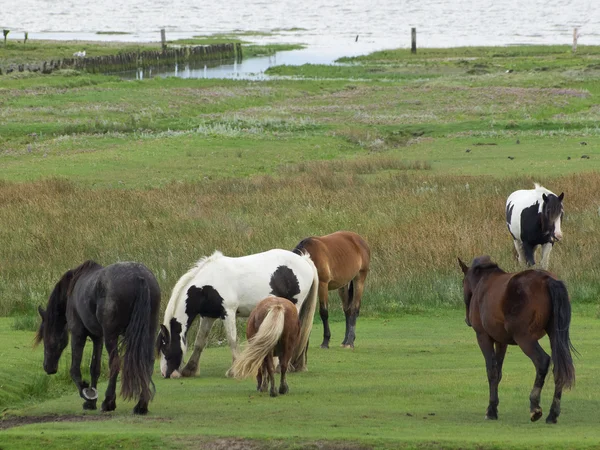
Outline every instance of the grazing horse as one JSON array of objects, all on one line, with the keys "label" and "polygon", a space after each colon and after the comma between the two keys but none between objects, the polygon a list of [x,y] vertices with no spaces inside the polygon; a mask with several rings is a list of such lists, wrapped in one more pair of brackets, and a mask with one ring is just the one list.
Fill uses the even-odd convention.
[{"label": "grazing horse", "polygon": [[[464,274],[463,286],[466,309],[466,323],[475,330],[478,342],[485,359],[490,392],[489,405],[486,412],[486,419],[498,419],[498,386],[502,376],[502,367],[508,344],[517,345],[532,361],[536,369],[536,378],[530,396],[530,421],[537,421],[542,415],[540,396],[551,361],[554,367],[555,392],[546,423],[556,423],[560,412],[560,405],[563,388],[570,388],[575,383],[575,372],[571,354],[572,346],[569,336],[571,313],[570,301],[565,284],[548,272],[541,270],[528,270],[516,273],[506,273],[486,255],[475,259],[469,268],[458,258],[459,264]],[[548,356],[538,342],[546,333],[549,337],[552,357]]]},{"label": "grazing horse", "polygon": [[[147,414],[148,404],[154,393],[154,385],[151,378],[154,364],[154,337],[156,333],[160,303],[160,288],[152,272],[142,264],[130,262],[121,262],[104,267],[92,261],[87,261],[78,267],[65,273],[54,287],[45,311],[39,306],[42,321],[36,337],[36,343],[44,342],[44,370],[49,374],[56,374],[60,357],[68,342],[68,332],[71,333],[72,360],[70,374],[84,400],[83,410],[95,410],[98,394],[96,388],[100,373],[103,342],[109,355],[110,378],[101,411],[113,411],[116,407],[116,383],[120,368],[119,337],[124,336],[121,345],[124,346],[121,394],[124,399],[139,398],[133,414]],[[90,368],[91,386],[83,380],[80,368],[84,346],[88,337],[93,341],[93,352]]]},{"label": "grazing horse", "polygon": [[[198,370],[198,364],[210,330],[216,319],[222,319],[234,362],[238,353],[236,330],[236,316],[247,317],[261,300],[270,295],[285,298],[295,305],[300,315],[301,331],[294,357],[293,364],[296,370],[304,370],[306,366],[306,350],[316,308],[318,284],[318,273],[309,255],[299,256],[287,250],[275,249],[266,252],[240,257],[227,257],[217,251],[212,256],[199,260],[195,266],[180,278],[173,289],[156,342],[158,352],[161,356],[161,374],[166,378],[193,376]],[[186,336],[196,316],[201,317],[193,352],[186,366],[181,369],[187,348]],[[226,375],[232,375],[230,369]]]},{"label": "grazing horse", "polygon": [[554,243],[562,239],[561,222],[564,210],[563,206],[564,192],[558,196],[536,183],[535,189],[514,191],[508,198],[506,205],[506,223],[514,241],[514,245],[518,255],[518,259],[520,263],[526,262],[529,267],[535,265],[534,255],[535,249],[538,245],[542,245],[542,254],[541,267],[547,270],[549,263],[549,257]]},{"label": "grazing horse", "polygon": [[297,254],[308,253],[316,266],[318,271],[319,279],[319,292],[320,315],[324,328],[324,337],[320,348],[328,348],[331,335],[328,319],[328,291],[337,289],[342,300],[343,308],[346,318],[346,327],[345,336],[341,346],[347,348],[354,348],[356,320],[359,314],[364,285],[369,270],[370,258],[370,250],[368,244],[356,233],[345,231],[339,231],[325,236],[304,238],[293,250]]},{"label": "grazing horse", "polygon": [[270,382],[270,395],[276,398],[274,356],[279,357],[281,375],[280,380],[279,394],[286,394],[289,390],[286,380],[286,373],[299,337],[300,325],[297,311],[294,305],[286,299],[278,297],[268,297],[259,303],[249,316],[247,324],[247,332],[248,346],[235,361],[232,367],[232,371],[236,379],[241,379],[256,375],[257,381],[257,390],[264,393],[267,389],[267,382]]}]

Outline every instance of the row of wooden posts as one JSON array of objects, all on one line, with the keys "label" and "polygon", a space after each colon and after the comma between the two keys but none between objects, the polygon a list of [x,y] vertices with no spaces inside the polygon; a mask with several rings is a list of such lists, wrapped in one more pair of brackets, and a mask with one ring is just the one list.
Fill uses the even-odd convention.
[{"label": "row of wooden posts", "polygon": [[[417,52],[417,46],[416,39],[417,35],[416,28],[412,26],[411,31],[411,53],[416,54]],[[572,53],[576,53],[577,49],[577,41],[579,36],[578,32],[578,28],[574,28],[573,35]],[[357,35],[357,39],[358,41],[358,37]]]},{"label": "row of wooden posts", "polygon": [[[212,45],[188,46],[177,48],[169,48],[165,47],[161,50],[148,50],[111,55],[76,57],[59,59],[32,64],[13,65],[3,69],[5,73],[30,71],[35,72],[49,73],[61,69],[72,69],[96,73],[106,73],[119,72],[143,68],[169,66],[194,62],[224,60],[242,60],[242,47],[240,43],[229,43]],[[3,72],[0,66],[0,76]]]}]

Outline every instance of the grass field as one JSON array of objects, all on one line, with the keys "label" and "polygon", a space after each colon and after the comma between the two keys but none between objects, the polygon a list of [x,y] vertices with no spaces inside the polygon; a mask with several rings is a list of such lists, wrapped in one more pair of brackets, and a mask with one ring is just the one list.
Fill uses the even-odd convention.
[{"label": "grass field", "polygon": [[[582,356],[577,360],[577,386],[563,395],[562,412],[557,426],[529,422],[528,398],[534,379],[533,365],[516,347],[509,350],[500,387],[499,422],[490,422],[483,419],[487,402],[487,383],[483,361],[472,330],[465,326],[460,311],[382,319],[359,319],[356,348],[353,352],[334,346],[329,350],[318,349],[316,341],[310,346],[308,372],[289,375],[290,394],[273,399],[266,394],[255,393],[253,380],[240,382],[223,377],[230,361],[229,349],[223,347],[208,349],[203,356],[200,377],[180,380],[156,379],[157,393],[148,417],[136,418],[131,415],[132,403],[118,402],[117,410],[100,421],[41,423],[0,431],[3,448],[116,448],[120,446],[138,448],[198,448],[201,441],[216,448],[215,436],[250,439],[247,448],[440,448],[596,448],[600,443],[600,430],[597,412],[600,405],[597,395],[600,383],[596,374],[600,368],[596,347],[600,334],[597,320],[577,313],[573,318],[572,339]],[[23,407],[17,414],[41,416],[56,414],[81,416],[81,401],[72,388],[69,394],[56,399]],[[39,368],[42,355],[38,349],[24,366],[34,372]],[[548,411],[553,384],[549,378],[542,396],[544,412]],[[343,324],[336,322],[332,330],[335,339],[341,339]],[[13,333],[25,346],[29,335]],[[85,413],[85,418],[96,418],[101,413]],[[2,320],[0,324],[4,330],[8,321]]]},{"label": "grass field", "polygon": [[[0,407],[3,417],[56,414],[82,416],[64,359],[57,377],[43,375],[40,350],[28,350],[38,321],[35,308],[46,303],[52,286],[65,271],[91,258],[105,265],[120,260],[141,260],[157,274],[165,304],[177,279],[199,258],[218,249],[232,257],[274,248],[293,248],[302,238],[348,228],[363,235],[371,245],[373,260],[359,321],[356,351],[310,349],[310,372],[292,376],[290,397],[272,400],[252,393],[252,382],[237,383],[222,377],[229,361],[228,350],[212,346],[203,357],[201,377],[179,382],[157,381],[158,393],[148,420],[130,417],[131,405],[122,405],[110,420],[43,423],[0,431],[0,448],[76,445],[91,448],[127,446],[141,447],[218,445],[216,435],[259,440],[238,444],[265,447],[372,447],[553,448],[598,446],[598,354],[593,346],[600,332],[600,227],[600,126],[600,48],[582,46],[574,56],[566,46],[537,47],[422,49],[416,57],[403,49],[344,59],[340,66],[275,67],[268,72],[283,78],[266,81],[155,79],[138,81],[67,71],[45,76],[24,73],[0,77],[0,318]],[[564,395],[563,414],[557,427],[528,423],[527,397],[534,377],[531,363],[515,348],[510,352],[501,389],[500,422],[484,423],[487,389],[482,359],[471,331],[464,326],[460,273],[456,261],[488,253],[506,270],[518,270],[504,219],[505,198],[514,190],[531,187],[535,181],[565,196],[564,240],[554,247],[550,268],[567,283],[574,307],[573,341],[583,355],[577,362],[577,389]],[[73,51],[75,44],[32,43],[32,58]],[[340,301],[332,295],[333,342],[342,339]],[[0,48],[0,59],[24,57],[11,46]],[[317,318],[313,340],[315,347],[323,330]]]}]

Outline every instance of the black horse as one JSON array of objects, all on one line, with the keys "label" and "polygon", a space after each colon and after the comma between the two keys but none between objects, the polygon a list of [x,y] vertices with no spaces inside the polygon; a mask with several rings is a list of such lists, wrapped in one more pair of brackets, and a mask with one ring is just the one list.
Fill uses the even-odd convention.
[{"label": "black horse", "polygon": [[[102,348],[103,342],[109,354],[110,377],[101,411],[111,411],[116,409],[116,383],[120,368],[120,349],[124,346],[121,394],[124,399],[139,398],[133,412],[137,414],[147,414],[148,404],[154,393],[154,385],[151,378],[154,365],[154,339],[157,330],[160,301],[160,289],[152,272],[142,264],[130,262],[117,263],[104,267],[92,261],[87,261],[77,268],[67,271],[58,282],[51,293],[46,311],[39,307],[42,322],[36,337],[36,343],[44,342],[44,370],[49,374],[56,374],[60,357],[68,342],[68,331],[71,333],[72,358],[70,374],[84,400],[83,409],[95,410],[98,396],[96,388],[100,372]],[[93,353],[90,368],[91,386],[83,380],[80,368],[84,346],[88,337],[93,341]]]}]

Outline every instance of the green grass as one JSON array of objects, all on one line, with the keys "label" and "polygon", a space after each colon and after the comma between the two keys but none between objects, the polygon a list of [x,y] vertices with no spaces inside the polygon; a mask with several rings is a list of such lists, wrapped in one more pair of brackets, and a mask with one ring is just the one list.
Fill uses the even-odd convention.
[{"label": "green grass", "polygon": [[[229,359],[228,350],[215,345],[205,352],[201,377],[178,382],[158,380],[158,394],[149,418],[130,417],[131,404],[124,404],[106,421],[39,424],[0,432],[0,447],[163,447],[216,446],[214,436],[236,436],[259,448],[348,447],[563,448],[600,446],[597,424],[598,361],[593,348],[598,339],[600,259],[599,207],[600,121],[599,47],[581,47],[575,56],[565,46],[488,48],[420,49],[416,56],[403,49],[344,60],[343,66],[278,67],[271,72],[291,76],[270,81],[157,79],[129,82],[111,77],[64,71],[50,75],[18,74],[0,77],[0,317],[0,343],[0,384],[0,408],[7,415],[75,414],[81,418],[80,404],[68,375],[68,351],[56,377],[46,377],[41,370],[41,349],[29,351],[37,319],[36,307],[46,303],[52,286],[65,271],[91,258],[105,265],[120,260],[141,260],[154,271],[162,288],[164,308],[175,281],[199,258],[218,249],[233,257],[274,248],[293,248],[302,238],[348,228],[365,236],[374,255],[362,306],[356,351],[310,349],[310,372],[292,375],[290,397],[273,399],[253,394],[251,381],[239,383],[223,378]],[[577,388],[563,397],[563,414],[557,427],[528,423],[527,398],[533,379],[532,365],[516,348],[510,351],[501,388],[500,422],[483,422],[487,391],[483,362],[471,331],[463,325],[463,303],[457,257],[467,260],[488,253],[508,271],[519,270],[504,220],[504,202],[511,191],[532,186],[534,181],[565,195],[564,240],[553,248],[550,269],[566,281],[574,305],[573,340],[580,351]],[[73,44],[45,44],[20,57],[16,46],[0,56],[19,59],[75,52]],[[334,342],[341,341],[343,314],[334,292],[330,302]],[[547,411],[552,383],[547,383],[543,406]],[[323,331],[318,323],[313,339],[315,348]],[[214,330],[213,345],[223,330]]]},{"label": "green grass", "polygon": [[[200,376],[192,379],[174,380],[156,379],[157,394],[148,418],[131,417],[133,403],[118,401],[117,411],[102,421],[46,423],[14,428],[2,432],[3,448],[20,448],[26,435],[27,445],[57,448],[67,442],[70,448],[86,448],[95,436],[101,439],[97,445],[118,445],[122,438],[129,445],[181,448],[194,444],[197,433],[207,439],[223,436],[257,439],[258,448],[267,447],[262,440],[280,439],[287,444],[302,446],[317,442],[355,444],[370,448],[439,448],[592,448],[600,444],[595,393],[600,387],[596,373],[600,368],[595,349],[599,334],[597,320],[575,314],[572,325],[572,340],[582,355],[576,362],[578,380],[575,388],[563,394],[562,413],[557,426],[529,422],[528,397],[535,376],[532,364],[518,348],[510,347],[506,360],[500,391],[499,422],[483,421],[488,395],[484,364],[473,332],[464,325],[462,313],[454,312],[384,319],[360,319],[357,328],[357,348],[350,351],[334,346],[329,350],[316,349],[316,338],[309,353],[309,372],[289,375],[290,395],[274,398],[255,392],[253,380],[239,382],[223,377],[230,361],[229,349],[212,347],[202,355]],[[65,396],[7,412],[8,416],[19,415],[80,414],[81,400],[72,392]],[[542,407],[547,414],[553,385],[549,378],[542,396]],[[41,353],[38,349],[26,367],[33,372],[40,372]],[[333,343],[342,339],[342,324],[333,323]]]}]

